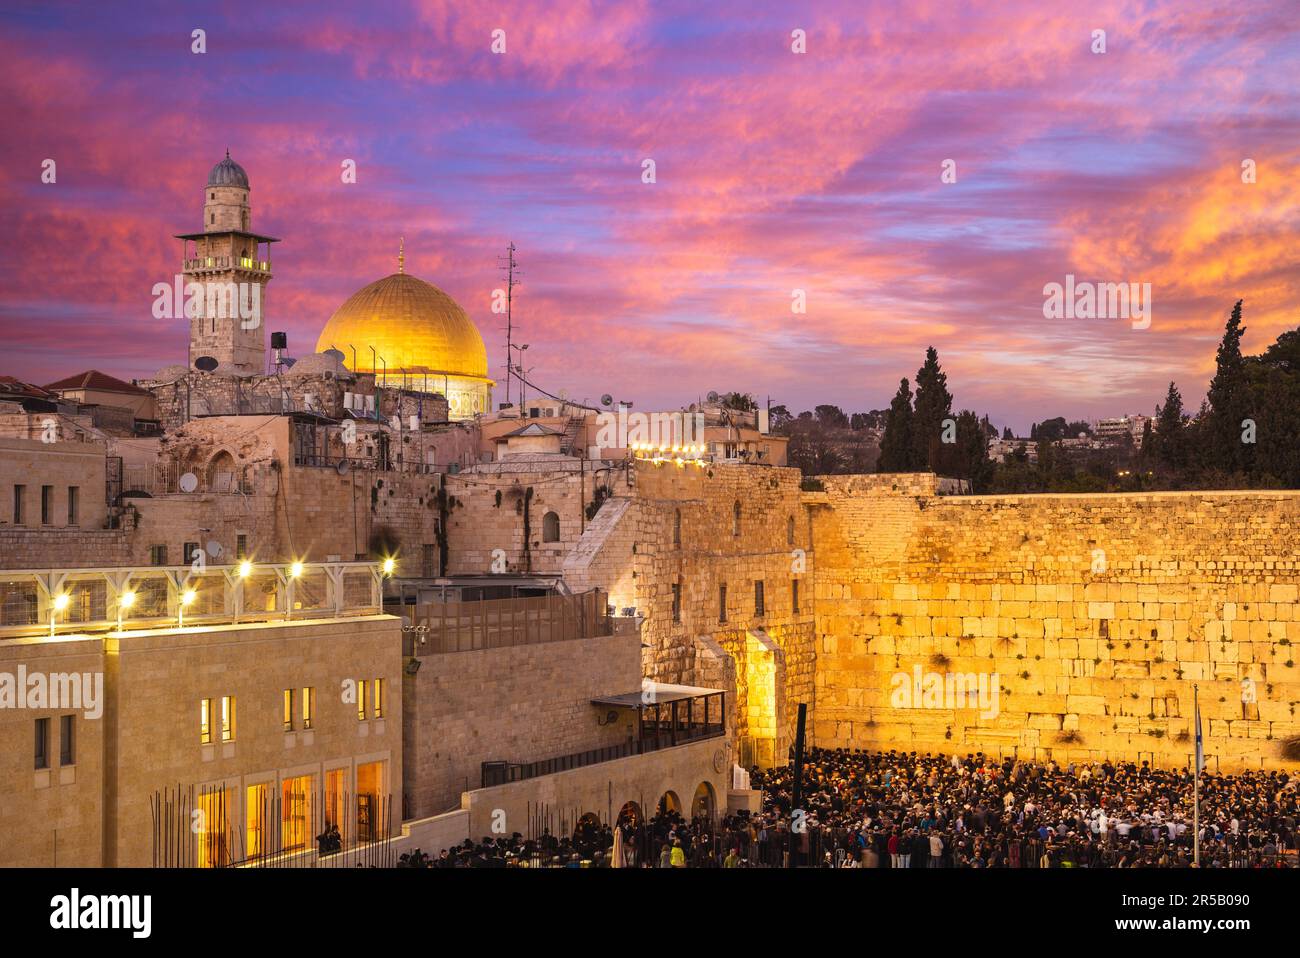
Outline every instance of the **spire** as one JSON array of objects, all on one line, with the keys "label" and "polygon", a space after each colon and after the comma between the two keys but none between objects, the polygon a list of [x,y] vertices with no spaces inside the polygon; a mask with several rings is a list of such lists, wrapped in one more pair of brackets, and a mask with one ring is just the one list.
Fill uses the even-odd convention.
[{"label": "spire", "polygon": [[398,240],[399,243],[398,270],[399,274],[404,273],[404,236]]},{"label": "spire", "polygon": [[230,159],[230,152],[228,146],[226,149],[226,159]]}]

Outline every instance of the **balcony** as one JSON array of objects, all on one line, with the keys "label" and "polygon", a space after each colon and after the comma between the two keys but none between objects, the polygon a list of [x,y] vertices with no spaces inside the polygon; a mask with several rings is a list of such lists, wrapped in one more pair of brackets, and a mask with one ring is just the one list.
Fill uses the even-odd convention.
[{"label": "balcony", "polygon": [[403,652],[407,656],[475,651],[613,635],[613,619],[608,613],[606,594],[598,589],[581,594],[460,602],[433,603],[415,606],[412,625],[403,631]]},{"label": "balcony", "polygon": [[208,257],[188,258],[183,260],[183,270],[187,273],[198,273],[210,271],[226,271],[236,268],[252,272],[271,273],[271,262],[248,257],[206,256]]},{"label": "balcony", "polygon": [[0,571],[0,638],[53,636],[58,634],[172,628],[187,626],[349,617],[382,613],[382,572],[379,562],[307,563],[241,563],[237,565],[211,566],[196,558],[192,565],[53,570]]}]

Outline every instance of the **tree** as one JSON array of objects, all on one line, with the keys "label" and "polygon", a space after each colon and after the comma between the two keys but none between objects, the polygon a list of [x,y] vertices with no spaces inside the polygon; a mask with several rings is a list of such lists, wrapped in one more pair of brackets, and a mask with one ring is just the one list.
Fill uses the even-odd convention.
[{"label": "tree", "polygon": [[877,472],[906,472],[912,468],[912,433],[913,425],[912,394],[908,379],[903,378],[888,411],[877,468]]},{"label": "tree", "polygon": [[944,420],[950,418],[952,398],[946,387],[947,377],[941,370],[935,348],[931,346],[927,350],[924,365],[917,371],[914,413],[912,421],[911,452],[908,468],[915,470],[925,470],[934,468],[942,433]]},{"label": "tree", "polygon": [[1012,432],[1011,427],[1008,426],[1004,428],[1002,435],[1002,439],[1006,441],[1010,441],[1014,439],[1014,436]]},{"label": "tree", "polygon": [[1208,391],[1209,414],[1204,433],[1204,464],[1228,474],[1248,471],[1253,464],[1253,446],[1242,441],[1242,422],[1249,417],[1251,396],[1245,361],[1240,350],[1241,339],[1246,330],[1241,324],[1242,301],[1238,299],[1229,317],[1216,357],[1216,372]]},{"label": "tree", "polygon": [[1152,437],[1152,454],[1155,461],[1169,472],[1179,474],[1187,467],[1186,418],[1183,412],[1182,397],[1175,383],[1170,381],[1165,403],[1156,408],[1156,422]]},{"label": "tree", "polygon": [[783,404],[772,406],[769,412],[769,427],[774,432],[781,433],[793,418],[787,407]]},{"label": "tree", "polygon": [[751,394],[732,391],[721,395],[719,402],[725,408],[745,412],[755,411],[758,407],[755,399]]},{"label": "tree", "polygon": [[815,419],[819,424],[829,428],[838,429],[847,429],[850,425],[849,419],[839,407],[832,405],[817,405],[815,409]]}]

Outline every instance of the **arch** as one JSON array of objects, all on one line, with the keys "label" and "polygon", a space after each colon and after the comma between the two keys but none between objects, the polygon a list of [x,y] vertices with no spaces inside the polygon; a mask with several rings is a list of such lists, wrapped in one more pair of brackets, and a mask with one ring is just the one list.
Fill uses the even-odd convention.
[{"label": "arch", "polygon": [[206,489],[211,492],[226,493],[233,492],[237,484],[237,469],[234,458],[229,451],[223,449],[215,454],[209,461],[205,471]]},{"label": "arch", "polygon": [[736,500],[733,507],[733,536],[741,536],[741,525],[742,509],[740,501]]},{"label": "arch", "polygon": [[628,801],[623,805],[618,814],[616,821],[617,825],[625,827],[634,827],[643,823],[644,817],[639,804],[634,801]]},{"label": "arch", "polygon": [[692,801],[691,818],[704,818],[712,821],[715,816],[717,806],[715,790],[710,782],[702,781],[697,787]]},{"label": "arch", "polygon": [[680,816],[682,813],[682,804],[680,799],[674,791],[668,789],[660,798],[657,807],[657,814],[662,815],[672,813]]},{"label": "arch", "polygon": [[560,525],[558,513],[549,510],[543,517],[542,528],[542,538],[543,542],[560,542]]}]

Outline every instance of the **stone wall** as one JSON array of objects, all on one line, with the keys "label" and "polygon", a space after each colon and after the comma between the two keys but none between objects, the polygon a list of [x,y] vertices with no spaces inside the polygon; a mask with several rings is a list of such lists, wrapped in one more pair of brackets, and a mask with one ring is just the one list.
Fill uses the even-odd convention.
[{"label": "stone wall", "polygon": [[[1194,748],[1190,737],[1193,685],[1198,685],[1206,752],[1211,769],[1283,765],[1283,743],[1300,735],[1297,590],[1300,577],[1300,493],[1232,492],[934,498],[913,486],[827,477],[824,492],[806,494],[816,543],[817,671],[814,727],[816,744],[1010,754],[1041,759],[1145,758],[1164,765],[1184,764]],[[968,698],[915,695],[931,676],[995,676],[996,711]]]},{"label": "stone wall", "polygon": [[634,633],[475,651],[422,655],[420,670],[405,677],[404,741],[408,816],[417,818],[441,813],[458,806],[463,792],[480,787],[483,761],[527,763],[625,742],[636,733],[630,710],[617,710],[617,721],[606,724],[609,709],[591,705],[591,699],[640,690],[640,643]]}]

